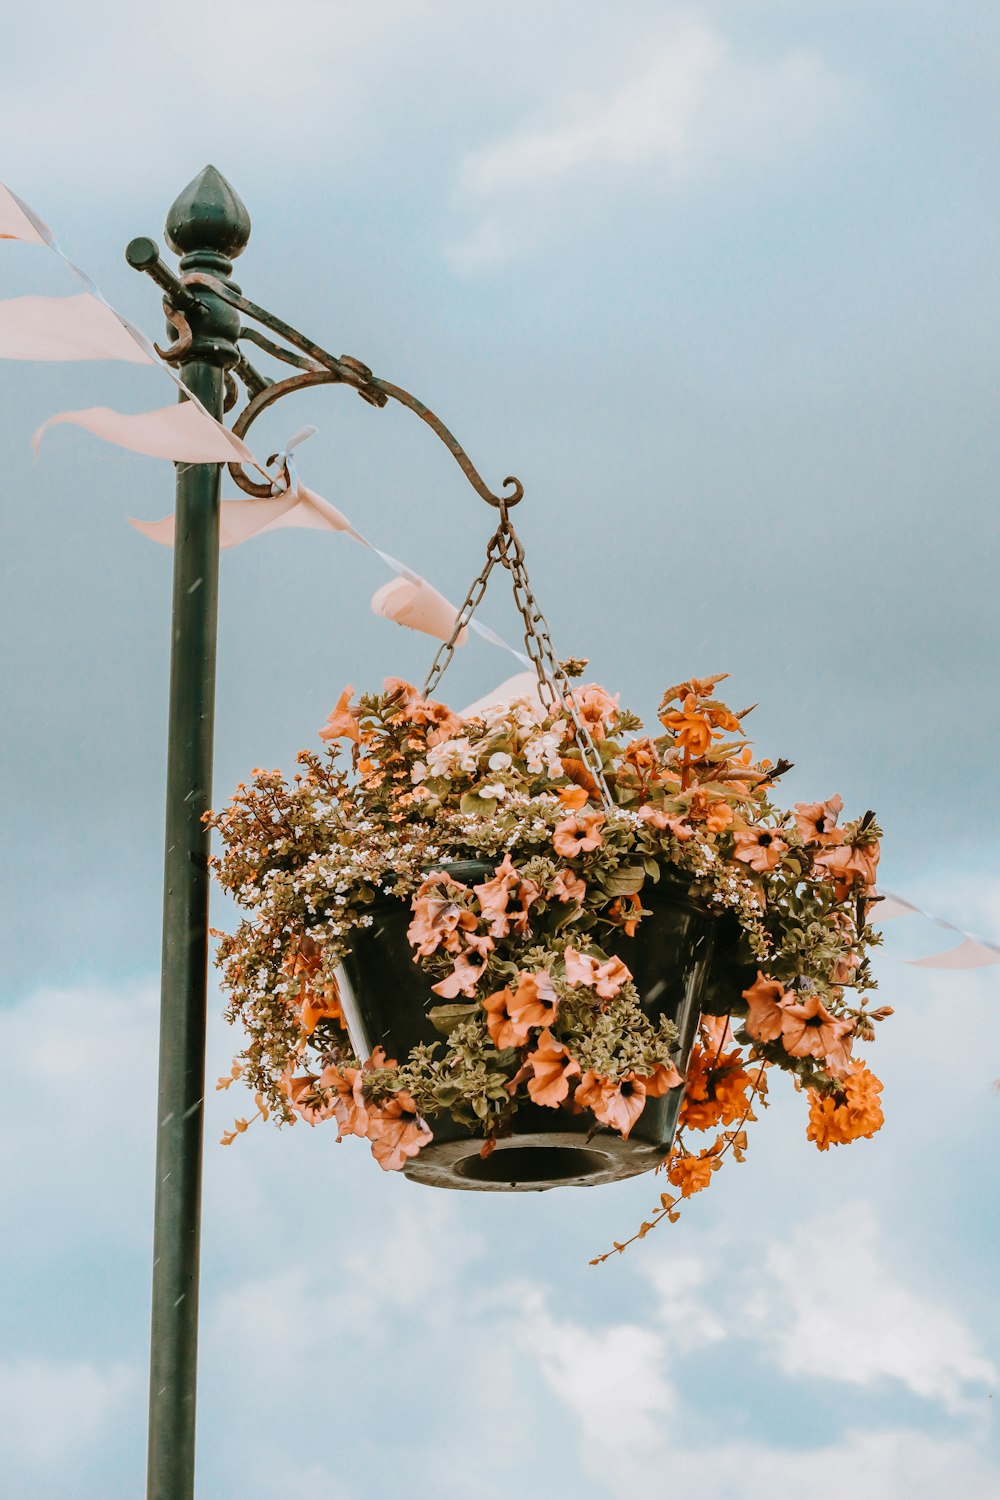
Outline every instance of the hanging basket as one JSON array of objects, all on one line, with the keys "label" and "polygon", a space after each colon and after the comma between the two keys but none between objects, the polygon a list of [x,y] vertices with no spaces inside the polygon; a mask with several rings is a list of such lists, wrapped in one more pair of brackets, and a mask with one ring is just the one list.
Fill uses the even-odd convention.
[{"label": "hanging basket", "polygon": [[[481,1191],[532,1191],[607,1183],[664,1167],[659,1203],[636,1239],[710,1181],[726,1155],[740,1162],[769,1067],[791,1072],[809,1099],[809,1135],[821,1149],[875,1134],[882,1122],[879,1081],[851,1051],[890,1010],[867,1010],[867,904],[874,884],[880,835],[872,813],[840,826],[840,797],[783,811],[771,799],[788,762],[754,761],[741,721],[714,693],[720,675],[674,684],[662,696],[655,739],[598,684],[572,686],[586,662],[558,660],[524,569],[523,550],[500,501],[501,525],[421,691],[395,677],[354,705],[346,688],[320,735],[350,745],[350,767],[305,751],[293,782],[261,770],[213,820],[227,848],[216,868],[249,917],[219,947],[232,1005],[249,1038],[231,1076],[251,1084],[260,1117],[318,1125],[367,1141],[378,1166],[432,1186]],[[537,690],[457,712],[431,696],[497,564],[510,573]],[[250,1123],[238,1118],[227,1145]]]},{"label": "hanging basket", "polygon": [[[435,1137],[403,1170],[412,1180],[434,1186],[489,1191],[538,1191],[557,1186],[583,1186],[615,1181],[654,1169],[668,1153],[676,1128],[684,1088],[648,1100],[628,1139],[595,1123],[590,1111],[576,1115],[524,1101],[518,1105],[512,1132],[484,1156],[482,1132],[440,1113],[429,1121]],[[711,988],[718,1004],[733,990],[733,968],[726,952],[717,953],[721,918],[687,896],[685,887],[668,873],[643,896],[649,910],[633,937],[617,936],[607,947],[630,968],[644,1011],[653,1023],[667,1017],[678,1029],[677,1068],[684,1075],[706,992]],[[381,1046],[389,1056],[406,1056],[414,1045],[441,1040],[428,1014],[437,1003],[428,975],[416,965],[406,933],[412,916],[409,904],[388,894],[371,908],[372,925],[358,930],[342,966],[342,999],[353,1049],[364,1058]],[[467,885],[490,879],[495,867],[481,862],[463,861],[441,865],[443,872]]]}]

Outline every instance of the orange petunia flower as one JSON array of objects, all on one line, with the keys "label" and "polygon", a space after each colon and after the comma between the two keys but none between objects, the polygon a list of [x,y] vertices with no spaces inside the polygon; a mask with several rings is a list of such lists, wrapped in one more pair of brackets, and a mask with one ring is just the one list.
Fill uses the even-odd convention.
[{"label": "orange petunia flower", "polygon": [[383,1170],[402,1170],[407,1158],[415,1157],[421,1149],[433,1139],[433,1133],[417,1109],[415,1102],[407,1091],[401,1090],[370,1115],[368,1137],[372,1144],[372,1154]]},{"label": "orange petunia flower", "polygon": [[279,1087],[285,1095],[292,1110],[304,1120],[312,1126],[329,1118],[334,1112],[333,1104],[325,1100],[317,1089],[318,1077],[309,1074],[292,1077],[289,1069],[279,1082]]},{"label": "orange petunia flower", "polygon": [[618,712],[618,694],[613,698],[601,687],[595,684],[573,689],[572,697],[580,718],[594,740],[599,741],[604,739]]},{"label": "orange petunia flower", "polygon": [[319,731],[319,738],[325,741],[341,738],[347,738],[356,744],[360,743],[360,728],[357,718],[349,707],[354,686],[350,685],[345,688],[323,727]]},{"label": "orange petunia flower", "polygon": [[787,1003],[783,1006],[782,1031],[782,1043],[789,1055],[796,1057],[812,1057],[821,1060],[838,1050],[843,1040],[852,1030],[852,1023],[838,1018],[829,1011],[816,994],[808,994],[801,1003]]},{"label": "orange petunia flower", "polygon": [[456,955],[453,971],[441,981],[431,986],[432,992],[446,999],[455,999],[460,993],[469,997],[474,997],[477,983],[486,966],[485,958],[478,964],[471,961],[464,952]]},{"label": "orange petunia flower", "polygon": [[568,946],[564,953],[566,982],[573,986],[582,985],[593,989],[601,999],[612,999],[625,983],[632,978],[631,972],[621,959],[614,957],[603,962]]},{"label": "orange petunia flower", "polygon": [[568,787],[560,788],[558,794],[560,800],[569,811],[578,811],[586,805],[589,799],[589,794],[585,787],[575,784]]},{"label": "orange petunia flower", "polygon": [[765,829],[753,829],[734,833],[734,857],[748,865],[753,870],[763,873],[775,868],[788,847],[784,840],[777,834]]},{"label": "orange petunia flower", "polygon": [[507,910],[511,892],[518,884],[520,878],[508,852],[492,879],[472,888],[478,899],[482,915],[489,925],[489,933],[495,937],[505,937],[511,928]]},{"label": "orange petunia flower", "polygon": [[684,1080],[672,1063],[661,1063],[657,1064],[652,1073],[643,1078],[647,1096],[651,1098],[660,1097],[671,1089],[682,1084]]},{"label": "orange petunia flower", "polygon": [[757,978],[752,986],[742,992],[743,996],[748,1002],[749,1010],[746,1022],[746,1030],[755,1040],[763,1042],[775,1040],[782,1036],[786,1007],[792,998],[778,981],[766,979],[759,970]]},{"label": "orange petunia flower", "polygon": [[558,854],[565,858],[571,858],[581,853],[594,850],[601,844],[603,836],[601,831],[606,820],[604,812],[595,810],[573,814],[558,824],[553,833],[553,846]]},{"label": "orange petunia flower", "polygon": [[303,993],[303,1001],[299,1014],[299,1024],[307,1035],[312,1035],[321,1019],[331,1019],[345,1025],[344,1013],[340,1002],[339,987],[335,978],[330,978],[318,991],[305,986]]},{"label": "orange petunia flower", "polygon": [[828,845],[843,843],[844,834],[837,826],[837,819],[843,808],[843,800],[838,793],[826,801],[806,804],[795,804],[795,823],[804,842]]},{"label": "orange petunia flower", "polygon": [[513,993],[507,985],[495,992],[482,1002],[487,1015],[487,1028],[495,1046],[501,1050],[521,1046],[527,1039],[529,1028],[514,1020],[510,1012],[510,1005],[513,1000]]},{"label": "orange petunia flower", "polygon": [[567,902],[571,901],[582,902],[586,894],[587,888],[585,881],[568,869],[561,869],[554,878],[548,893],[562,902]]},{"label": "orange petunia flower", "polygon": [[569,1078],[580,1072],[579,1064],[546,1027],[538,1038],[535,1051],[529,1053],[526,1062],[534,1076],[527,1081],[527,1089],[530,1097],[535,1103],[555,1108],[567,1098],[569,1090]]},{"label": "orange petunia flower", "polygon": [[663,809],[644,804],[638,811],[638,816],[642,821],[659,830],[669,829],[674,836],[682,841],[693,836],[694,830],[684,821],[683,817],[677,814],[669,814]]},{"label": "orange petunia flower", "polygon": [[543,971],[519,973],[517,988],[508,1005],[509,1014],[514,1025],[525,1030],[524,1041],[530,1028],[538,1026],[548,1026],[555,1019],[559,1002],[548,971]]},{"label": "orange petunia flower", "polygon": [[467,887],[438,871],[424,880],[412,898],[411,907],[414,914],[407,933],[409,943],[414,947],[417,956],[426,957],[443,947],[446,952],[457,953],[469,942],[469,935],[475,932],[479,925],[476,915],[461,904],[457,897],[468,892]]},{"label": "orange petunia flower", "polygon": [[630,1070],[618,1082],[599,1075],[588,1069],[583,1075],[575,1091],[574,1102],[592,1110],[597,1120],[618,1131],[625,1140],[644,1109],[647,1095],[646,1081]]},{"label": "orange petunia flower", "polygon": [[332,1112],[338,1122],[338,1138],[348,1135],[367,1136],[369,1124],[369,1117],[362,1089],[364,1074],[362,1069],[353,1067],[340,1069],[332,1065],[324,1069],[320,1077],[320,1085],[328,1090],[333,1090]]},{"label": "orange petunia flower", "polygon": [[880,854],[880,845],[876,841],[870,844],[843,844],[824,848],[814,856],[814,865],[835,883],[837,896],[841,900],[856,883],[866,890],[874,887]]}]

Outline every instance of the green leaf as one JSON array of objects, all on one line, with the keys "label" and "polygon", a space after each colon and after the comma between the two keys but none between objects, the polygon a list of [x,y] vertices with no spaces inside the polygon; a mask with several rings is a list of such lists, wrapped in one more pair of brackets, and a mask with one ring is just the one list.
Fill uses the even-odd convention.
[{"label": "green leaf", "polygon": [[602,888],[612,897],[617,897],[635,894],[641,889],[646,877],[646,871],[643,865],[627,865],[603,875],[601,881]]},{"label": "green leaf", "polygon": [[464,1004],[458,1003],[438,1005],[431,1008],[428,1013],[428,1018],[439,1033],[445,1036],[449,1036],[452,1030],[458,1025],[476,1015],[480,1008],[478,1004]]},{"label": "green leaf", "polygon": [[494,798],[483,797],[472,790],[463,794],[460,801],[460,811],[465,814],[488,816],[495,812],[498,806],[498,800]]}]

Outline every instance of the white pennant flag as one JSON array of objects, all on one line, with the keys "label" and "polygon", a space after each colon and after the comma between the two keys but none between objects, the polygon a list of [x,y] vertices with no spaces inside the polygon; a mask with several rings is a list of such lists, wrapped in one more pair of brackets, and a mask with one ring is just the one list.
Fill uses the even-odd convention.
[{"label": "white pennant flag", "polygon": [[0,301],[0,358],[24,360],[62,360],[113,359],[136,363],[158,364],[155,354],[146,350],[144,337],[132,329],[106,304],[85,291],[77,295],[64,297],[26,296]]},{"label": "white pennant flag", "polygon": [[[446,641],[450,638],[458,617],[457,609],[424,579],[416,575],[397,577],[378,589],[372,598],[371,605],[373,612],[383,618]],[[455,644],[464,644],[467,632],[463,629]]]},{"label": "white pennant flag", "polygon": [[[343,532],[358,540],[363,540],[339,510],[327,501],[300,485],[294,492],[285,492],[275,497],[225,500],[220,504],[220,547],[224,549],[239,545],[254,536],[286,527]],[[152,540],[169,547],[174,545],[175,517],[171,515],[157,522],[144,522],[129,517],[129,524]]]},{"label": "white pennant flag", "polygon": [[37,453],[42,438],[49,429],[60,424],[76,425],[118,446],[154,457],[189,463],[214,462],[221,463],[238,462],[258,466],[251,452],[241,440],[192,401],[184,401],[176,405],[154,411],[135,414],[125,414],[103,407],[60,413],[48,419],[34,435],[33,444]]},{"label": "white pennant flag", "polygon": [[53,237],[47,226],[8,188],[0,182],[0,238],[42,245],[51,245]]}]

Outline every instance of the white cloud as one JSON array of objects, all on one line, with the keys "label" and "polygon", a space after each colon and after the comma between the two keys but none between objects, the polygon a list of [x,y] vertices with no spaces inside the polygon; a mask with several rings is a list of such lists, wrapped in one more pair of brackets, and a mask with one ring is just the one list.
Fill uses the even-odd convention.
[{"label": "white cloud", "polygon": [[[780,1500],[805,1495],[814,1500],[922,1500],[994,1500],[1000,1485],[1000,1471],[985,1453],[963,1440],[935,1439],[909,1428],[854,1432],[823,1446],[790,1447],[728,1440],[724,1438],[703,1447],[690,1447],[667,1440],[663,1451],[644,1477],[651,1484],[662,1484],[666,1475],[673,1493],[696,1493],[703,1500]],[[612,1495],[634,1496],[634,1488],[621,1484],[613,1469],[606,1477]],[[793,1443],[801,1435],[790,1430],[789,1436]]]},{"label": "white cloud", "polygon": [[551,1315],[545,1295],[528,1288],[522,1293],[515,1323],[520,1329],[520,1343],[537,1361],[550,1390],[579,1420],[583,1452],[588,1462],[601,1470],[609,1464],[625,1477],[661,1442],[662,1418],[676,1407],[675,1393],[664,1374],[665,1343],[657,1331],[631,1323],[583,1325]]},{"label": "white cloud", "polygon": [[895,1380],[922,1398],[936,1402],[952,1413],[967,1409],[973,1399],[968,1387],[977,1387],[976,1403],[982,1405],[982,1388],[998,1381],[996,1365],[982,1356],[969,1330],[952,1312],[902,1285],[887,1250],[879,1247],[873,1211],[867,1206],[844,1210],[796,1229],[788,1239],[770,1246],[762,1274],[768,1288],[760,1294],[759,1338],[785,1374],[868,1385],[881,1380]]},{"label": "white cloud", "polygon": [[119,1363],[103,1369],[89,1362],[67,1362],[30,1357],[0,1364],[0,1468],[10,1477],[11,1473],[47,1474],[65,1467],[67,1471],[99,1441],[143,1380],[136,1371]]},{"label": "white cloud", "polygon": [[762,59],[740,57],[721,31],[703,22],[691,20],[644,50],[642,64],[615,88],[582,98],[564,99],[561,114],[553,123],[516,132],[465,155],[459,174],[459,200],[477,220],[448,250],[454,267],[469,272],[504,260],[538,233],[540,223],[567,209],[576,181],[603,169],[618,173],[654,163],[665,181],[676,184],[726,165],[787,155],[843,109],[854,88],[815,52],[800,48]]}]

